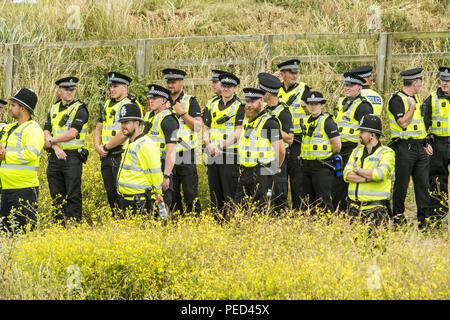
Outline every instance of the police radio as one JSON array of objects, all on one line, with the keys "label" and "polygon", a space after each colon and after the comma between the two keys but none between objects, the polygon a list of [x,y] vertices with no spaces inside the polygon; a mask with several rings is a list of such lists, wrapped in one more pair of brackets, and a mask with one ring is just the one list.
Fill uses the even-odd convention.
[{"label": "police radio", "polygon": [[65,126],[67,122],[69,119],[69,115],[67,114],[65,114],[61,119],[58,124],[61,127]]}]

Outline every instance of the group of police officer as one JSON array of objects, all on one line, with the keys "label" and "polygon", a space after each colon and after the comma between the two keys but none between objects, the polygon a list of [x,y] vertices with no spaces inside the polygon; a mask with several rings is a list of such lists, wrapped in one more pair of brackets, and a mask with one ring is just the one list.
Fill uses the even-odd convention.
[{"label": "group of police officer", "polygon": [[[405,199],[410,178],[413,178],[419,228],[427,228],[430,221],[438,224],[448,211],[448,168],[450,153],[449,143],[450,67],[440,67],[440,87],[421,104],[417,96],[422,84],[422,68],[402,71],[403,88],[394,93],[385,107],[388,114],[392,140],[388,146],[381,145],[383,100],[381,96],[370,88],[372,66],[362,66],[344,73],[344,95],[335,106],[333,115],[324,111],[326,100],[322,94],[298,79],[300,60],[295,59],[279,63],[277,73],[259,73],[257,88],[244,88],[242,101],[237,95],[240,79],[232,73],[220,70],[212,70],[211,85],[214,95],[202,110],[195,97],[184,92],[185,71],[171,68],[163,70],[166,87],[150,83],[145,109],[128,91],[132,78],[117,72],[108,73],[110,97],[101,108],[94,134],[94,147],[101,159],[101,171],[109,205],[114,216],[127,212],[155,214],[155,203],[173,212],[202,212],[198,198],[197,149],[199,137],[203,133],[202,153],[206,159],[211,208],[226,219],[238,205],[255,206],[260,211],[279,213],[290,208],[288,192],[290,183],[292,209],[305,211],[340,210],[378,225],[392,218],[399,223],[405,222]],[[75,76],[56,80],[59,99],[50,109],[43,130],[32,118],[38,97],[31,89],[22,88],[10,99],[10,113],[16,122],[2,125],[0,132],[0,176],[2,187],[0,216],[7,227],[11,228],[12,215],[19,226],[35,220],[39,187],[37,172],[42,148],[49,152],[47,172],[48,183],[57,219],[82,221],[81,168],[89,155],[85,142],[89,112],[85,102],[74,99],[78,80]],[[390,204],[393,173],[393,209]]]}]

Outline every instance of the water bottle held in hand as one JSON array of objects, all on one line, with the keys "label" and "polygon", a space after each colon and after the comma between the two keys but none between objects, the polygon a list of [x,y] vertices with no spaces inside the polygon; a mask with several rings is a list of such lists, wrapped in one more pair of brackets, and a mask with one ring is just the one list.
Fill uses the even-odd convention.
[{"label": "water bottle held in hand", "polygon": [[159,213],[162,220],[166,219],[168,215],[166,206],[164,202],[160,202],[158,205]]}]

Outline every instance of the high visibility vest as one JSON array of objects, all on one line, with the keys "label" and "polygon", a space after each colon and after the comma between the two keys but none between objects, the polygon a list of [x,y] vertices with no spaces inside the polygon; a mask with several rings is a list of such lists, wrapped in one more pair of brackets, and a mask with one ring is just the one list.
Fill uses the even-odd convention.
[{"label": "high visibility vest", "polygon": [[107,100],[104,106],[103,110],[105,117],[102,128],[102,144],[105,144],[112,140],[115,135],[121,130],[121,125],[118,120],[120,116],[120,110],[121,106],[130,102],[135,102],[140,108],[143,115],[142,107],[138,101],[133,99],[128,96],[121,100],[111,105],[111,99]]},{"label": "high visibility vest", "polygon": [[[267,120],[273,118],[279,120],[270,113],[268,112],[261,115],[251,122],[246,117],[243,124],[243,129],[240,136],[238,149],[239,153],[239,158],[240,164],[246,167],[253,167],[259,164],[268,164],[275,160],[275,152],[269,140],[261,136],[261,132]],[[270,132],[266,133],[270,135]]]},{"label": "high visibility vest", "polygon": [[152,198],[155,198],[153,194],[157,193],[162,194],[162,187],[163,177],[160,158],[153,155],[158,152],[159,148],[148,136],[143,135],[132,142],[128,140],[124,143],[122,157],[117,179],[117,189],[120,194],[127,199],[131,196],[140,195],[143,197],[146,190],[152,190]]},{"label": "high visibility vest", "polygon": [[380,94],[379,94],[375,91],[369,88],[367,88],[361,90],[361,95],[365,97],[369,100],[372,105],[373,109],[373,114],[377,115],[381,117],[382,112],[383,108],[383,100]]},{"label": "high visibility vest", "polygon": [[439,98],[435,90],[431,95],[431,104],[432,108],[430,133],[431,133],[437,136],[449,136],[450,120],[449,122],[450,116],[450,103],[449,98]]},{"label": "high visibility vest", "polygon": [[[348,162],[343,171],[344,180],[349,183],[348,190],[348,195],[351,200],[363,202],[374,201],[389,200],[391,196],[392,177],[395,170],[395,153],[391,148],[384,146],[379,147],[370,155],[365,158],[362,164],[361,163],[362,155],[363,157],[364,146],[357,146],[352,152]],[[348,173],[356,167],[358,163],[361,169],[373,169],[372,181],[360,183],[349,182],[347,179]],[[374,206],[362,207],[367,209]]]},{"label": "high visibility vest", "polygon": [[0,129],[5,126],[8,124],[5,122],[0,122]]},{"label": "high visibility vest", "polygon": [[[232,135],[235,129],[235,117],[239,108],[242,103],[238,98],[228,107],[223,110],[219,110],[219,103],[222,99],[217,99],[212,103],[210,111],[211,113],[211,126],[209,131],[211,144],[218,146],[224,141],[231,135]],[[236,149],[238,146],[237,142],[232,145],[227,146],[227,149]],[[220,124],[216,122],[223,117],[228,117],[228,120]]]},{"label": "high visibility vest", "polygon": [[19,189],[39,186],[38,173],[38,168],[42,149],[44,145],[44,134],[42,129],[37,122],[30,120],[19,125],[15,122],[4,126],[0,131],[0,142],[6,149],[5,159],[0,162],[0,176],[1,184],[3,189]]},{"label": "high visibility vest", "polygon": [[[392,138],[410,139],[408,138],[417,139],[424,139],[427,134],[425,125],[421,113],[421,103],[417,95],[413,95],[416,101],[416,108],[414,112],[413,117],[410,124],[404,129],[399,125],[395,119],[394,115],[390,111],[388,112],[391,134]],[[402,99],[404,107],[404,113],[406,113],[409,107],[409,103],[407,99],[408,96],[400,91],[396,91],[391,98],[392,99],[396,94]]]},{"label": "high visibility vest", "polygon": [[299,82],[295,89],[288,92],[286,92],[284,86],[281,87],[279,91],[278,96],[282,101],[288,105],[292,116],[293,122],[294,134],[301,134],[302,132],[301,124],[301,120],[307,117],[306,111],[301,104],[301,99],[304,92],[307,86],[307,84],[303,82]]},{"label": "high visibility vest", "polygon": [[[53,105],[50,112],[52,131],[53,138],[59,136],[70,130],[72,124],[74,120],[76,114],[79,108],[85,104],[79,100],[70,105],[64,110],[60,113],[59,109],[61,102],[59,102]],[[74,150],[83,147],[85,139],[87,128],[87,123],[85,123],[82,128],[77,137],[69,141],[56,143],[64,150]],[[68,117],[66,122],[61,127],[60,124],[61,119],[66,116]]]},{"label": "high visibility vest", "polygon": [[336,123],[338,127],[340,133],[341,141],[346,142],[358,143],[359,139],[359,122],[355,118],[355,113],[359,105],[364,102],[370,102],[364,97],[361,96],[354,100],[347,110],[344,110],[343,102],[346,98],[340,98],[336,107],[335,108],[335,115]]},{"label": "high visibility vest", "polygon": [[[325,114],[321,114],[318,118],[311,122],[307,121],[313,116],[308,116],[304,123],[303,134],[301,148],[301,158],[307,160],[326,159],[332,156],[332,146],[330,140],[327,135],[325,131],[325,120],[331,115]],[[311,130],[311,137],[309,134]]]},{"label": "high visibility vest", "polygon": [[[154,142],[159,146],[161,154],[162,159],[165,155],[167,150],[166,139],[163,131],[161,127],[162,121],[168,116],[175,115],[172,109],[168,108],[158,113],[152,114],[154,115],[150,117],[151,112],[147,112],[144,117],[145,123],[149,123],[149,129],[146,135],[151,138],[153,142]],[[175,141],[177,140],[178,131],[171,133],[175,136]],[[178,121],[177,117],[173,117]]]},{"label": "high visibility vest", "polygon": [[220,99],[220,96],[216,95],[214,97],[208,100],[205,106],[205,110],[211,110],[211,106],[215,101]]},{"label": "high visibility vest", "polygon": [[[184,121],[182,117],[179,118],[180,129],[178,133],[178,137],[182,140],[177,145],[176,152],[184,151],[193,149],[196,147],[198,140],[198,134],[187,125]],[[184,94],[181,102],[184,107],[184,111],[189,115],[190,103],[191,95]]]},{"label": "high visibility vest", "polygon": [[[276,108],[270,111],[271,113],[275,115],[278,120],[279,120],[279,116],[282,111],[286,108],[288,108],[288,107],[284,102],[280,101],[280,102],[276,107]],[[288,148],[289,146],[290,145],[284,142],[283,143],[285,148]],[[290,111],[289,108],[288,110]],[[292,117],[292,112],[291,115]]]}]

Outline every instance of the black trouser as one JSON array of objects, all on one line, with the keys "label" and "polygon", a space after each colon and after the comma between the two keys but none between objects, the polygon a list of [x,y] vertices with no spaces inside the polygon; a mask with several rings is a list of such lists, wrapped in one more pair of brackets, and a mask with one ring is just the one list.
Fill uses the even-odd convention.
[{"label": "black trouser", "polygon": [[[287,161],[283,161],[281,168],[281,172],[274,175],[274,187],[272,199],[272,203],[274,210],[278,212],[289,209],[288,196],[288,186]],[[286,148],[286,156],[285,160],[289,158],[289,150],[290,149]]]},{"label": "black trouser", "polygon": [[304,211],[307,209],[308,205],[312,206],[316,205],[326,210],[334,211],[331,195],[333,181],[334,179],[334,172],[329,168],[325,167],[317,161],[313,160],[301,160],[301,167],[299,175],[301,183],[298,184],[299,191],[301,199],[301,210]]},{"label": "black trouser", "polygon": [[[201,209],[200,202],[198,196],[198,178],[196,164],[195,163],[191,164],[175,164],[173,172],[173,199],[172,203],[173,211],[178,211],[182,214],[186,212],[193,212],[200,213]],[[182,202],[181,190],[183,191],[184,201],[184,207]]]},{"label": "black trouser", "polygon": [[417,218],[421,225],[425,224],[425,219],[429,217],[430,196],[429,195],[429,159],[422,145],[422,140],[401,140],[392,147],[396,153],[395,162],[395,177],[393,193],[393,215],[395,220],[400,220],[404,219],[405,205],[405,200],[411,176],[413,180],[415,196],[417,208]]},{"label": "black trouser", "polygon": [[289,156],[287,160],[287,172],[289,179],[290,186],[291,190],[292,208],[296,210],[300,209],[301,202],[300,193],[300,187],[302,183],[300,172],[300,164],[299,157],[301,153],[301,144],[295,141],[290,147]]},{"label": "black trouser", "polygon": [[368,209],[362,210],[358,207],[354,206],[350,206],[348,213],[348,215],[352,218],[356,217],[360,217],[362,222],[370,224],[371,227],[380,226],[380,225],[389,221],[389,216],[387,207],[382,206],[378,206]]},{"label": "black trouser", "polygon": [[136,199],[137,200],[132,200],[122,199],[121,202],[122,215],[126,217],[126,214],[139,215],[147,215],[150,217],[157,214],[154,209],[154,202],[156,202],[152,199],[148,200],[150,201],[144,199],[140,200]]},{"label": "black trouser", "polygon": [[[347,199],[348,193],[348,183],[344,182],[343,175],[339,177],[334,175],[333,182],[333,190],[332,192],[333,208],[339,211],[347,211],[348,207],[348,203]],[[351,155],[351,153],[357,145],[356,143],[351,143],[345,142],[347,143],[343,143],[340,153],[343,161],[342,166],[342,171],[343,171]]]},{"label": "black trouser", "polygon": [[101,171],[103,179],[104,185],[107,195],[107,199],[111,209],[113,215],[115,215],[120,207],[120,199],[119,195],[117,191],[117,179],[118,171],[120,166],[121,158],[121,153],[117,151],[113,155],[110,150],[110,154],[106,157],[101,159]]},{"label": "black trouser", "polygon": [[238,184],[239,176],[239,166],[237,163],[231,164],[222,164],[214,163],[207,166],[208,181],[210,192],[210,197],[211,205],[212,209],[222,210],[228,201],[233,200],[236,190]]},{"label": "black trouser", "polygon": [[446,216],[449,210],[448,193],[448,179],[449,173],[448,166],[450,163],[450,137],[436,137],[434,143],[432,144],[433,150],[433,154],[430,158],[430,171],[429,175],[430,179],[430,189],[431,193],[430,200],[430,212],[429,212],[431,219],[438,221],[438,222]]},{"label": "black trouser", "polygon": [[[39,187],[29,187],[31,188],[13,189],[1,189],[1,201],[0,218],[2,227],[6,227],[11,232],[14,224],[16,229],[18,227],[23,227],[28,224],[34,224],[38,207],[38,203],[37,202],[39,194]],[[16,221],[12,223],[8,218],[12,218]]]},{"label": "black trouser", "polygon": [[80,222],[82,217],[82,195],[81,188],[82,164],[77,150],[65,150],[67,156],[66,160],[59,160],[53,151],[49,157],[47,171],[47,178],[50,194],[53,200],[53,205],[56,212],[56,220],[69,219],[74,219],[78,222]]},{"label": "black trouser", "polygon": [[250,201],[256,204],[257,207],[263,208],[268,202],[270,200],[268,196],[268,191],[271,190],[273,191],[274,183],[274,174],[270,172],[268,168],[260,166],[251,167],[247,167],[240,165],[240,175],[238,184],[234,200],[235,204],[244,204],[243,201],[246,196],[250,197]]}]

